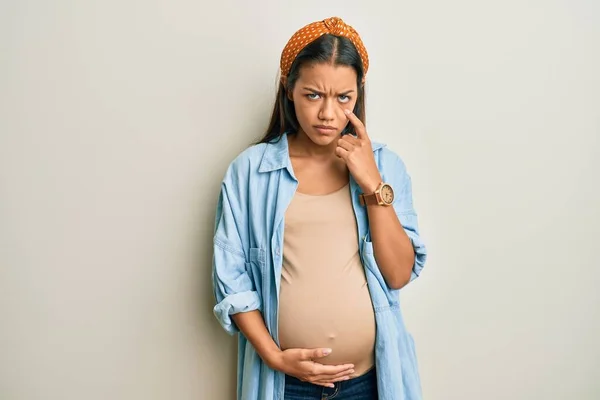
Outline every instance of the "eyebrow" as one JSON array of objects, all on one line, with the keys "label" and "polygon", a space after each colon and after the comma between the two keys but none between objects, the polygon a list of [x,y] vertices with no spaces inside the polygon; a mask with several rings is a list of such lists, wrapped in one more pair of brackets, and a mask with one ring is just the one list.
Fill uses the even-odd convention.
[{"label": "eyebrow", "polygon": [[[306,90],[322,95],[325,93],[313,88],[307,87],[302,88],[305,90]],[[351,89],[340,93],[337,95],[347,95],[354,92],[355,91]]]}]

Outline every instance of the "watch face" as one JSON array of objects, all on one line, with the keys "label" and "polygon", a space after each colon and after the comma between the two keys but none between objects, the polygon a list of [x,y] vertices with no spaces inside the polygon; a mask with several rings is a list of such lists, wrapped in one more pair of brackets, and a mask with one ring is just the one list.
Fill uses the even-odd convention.
[{"label": "watch face", "polygon": [[393,190],[391,186],[387,184],[384,184],[381,189],[381,192],[380,190],[382,200],[388,205],[393,203],[394,198],[394,194]]}]

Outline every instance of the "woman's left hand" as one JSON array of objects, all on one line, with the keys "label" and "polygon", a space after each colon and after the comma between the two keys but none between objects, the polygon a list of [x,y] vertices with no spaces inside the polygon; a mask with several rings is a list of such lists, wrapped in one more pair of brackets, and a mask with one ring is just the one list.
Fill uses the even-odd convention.
[{"label": "woman's left hand", "polygon": [[347,117],[354,127],[357,136],[355,137],[349,134],[342,136],[338,141],[338,145],[336,149],[336,155],[344,160],[351,174],[364,193],[369,194],[374,192],[377,188],[381,181],[381,176],[376,164],[374,157],[370,139],[367,133],[364,125],[357,116],[347,109],[344,111]]}]

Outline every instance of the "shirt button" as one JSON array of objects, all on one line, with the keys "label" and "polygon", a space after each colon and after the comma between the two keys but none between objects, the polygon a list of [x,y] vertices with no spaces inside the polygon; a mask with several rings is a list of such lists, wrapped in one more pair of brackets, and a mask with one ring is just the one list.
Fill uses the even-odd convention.
[{"label": "shirt button", "polygon": [[280,248],[276,248],[276,255],[279,256],[280,256]]}]

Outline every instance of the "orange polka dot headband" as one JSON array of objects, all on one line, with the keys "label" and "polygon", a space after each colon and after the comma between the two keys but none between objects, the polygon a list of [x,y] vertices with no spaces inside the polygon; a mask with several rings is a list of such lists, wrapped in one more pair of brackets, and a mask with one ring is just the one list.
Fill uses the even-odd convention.
[{"label": "orange polka dot headband", "polygon": [[314,22],[305,26],[296,32],[290,39],[286,45],[282,53],[280,63],[281,73],[283,77],[289,74],[292,64],[299,53],[309,44],[324,34],[329,34],[346,37],[354,44],[362,60],[365,76],[368,69],[369,63],[368,55],[366,50],[359,35],[351,26],[346,24],[341,18],[336,17],[332,17],[321,21]]}]

